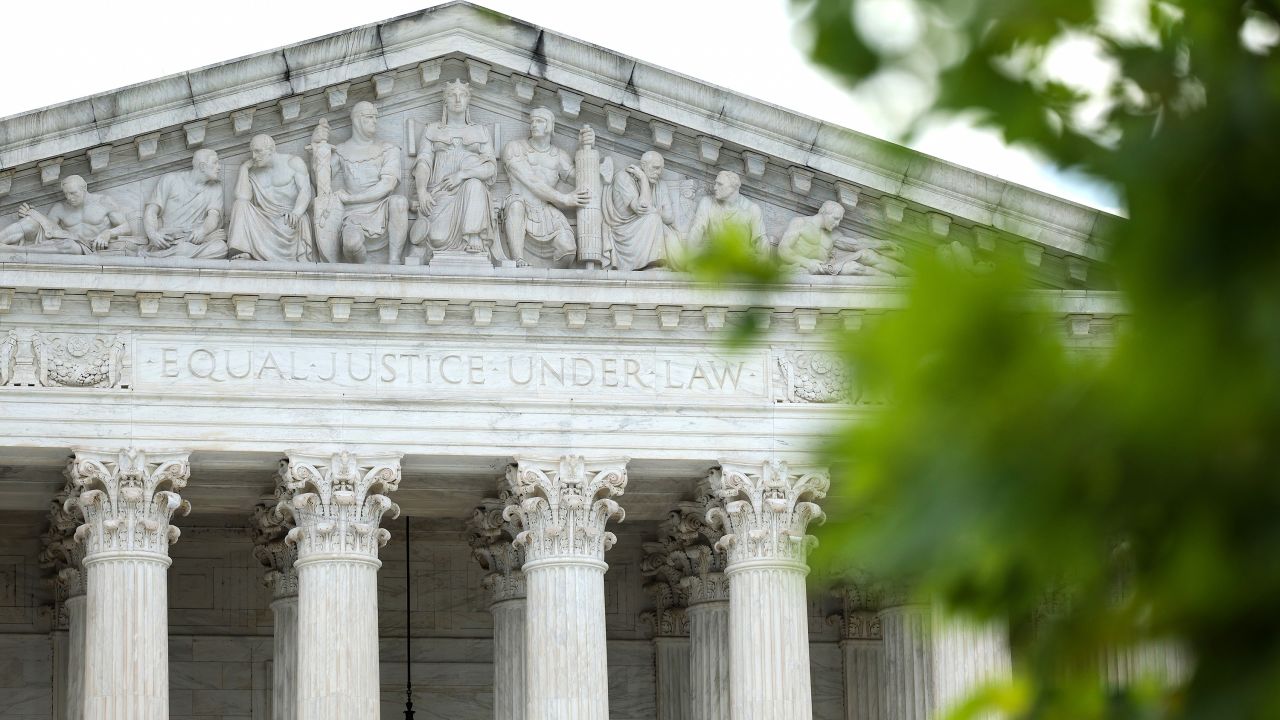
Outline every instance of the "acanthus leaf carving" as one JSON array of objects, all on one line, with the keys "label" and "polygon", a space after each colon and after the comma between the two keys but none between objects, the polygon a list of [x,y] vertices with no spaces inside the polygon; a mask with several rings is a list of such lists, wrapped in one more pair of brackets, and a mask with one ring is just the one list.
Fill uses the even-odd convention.
[{"label": "acanthus leaf carving", "polygon": [[383,516],[390,511],[392,519],[399,516],[399,507],[385,494],[397,490],[401,479],[400,454],[357,454],[345,449],[332,453],[287,452],[287,464],[282,467],[282,483],[292,493],[291,502],[296,525],[286,536],[286,541],[297,546],[299,562],[314,556],[346,556],[377,560],[378,550],[390,539],[390,532],[380,526]]},{"label": "acanthus leaf carving", "polygon": [[263,582],[271,590],[275,599],[296,596],[298,591],[297,573],[294,566],[297,556],[297,548],[287,541],[288,534],[296,526],[292,505],[293,493],[284,482],[288,465],[287,461],[282,461],[273,493],[262,497],[254,509],[251,531],[254,542],[254,555],[265,570]]},{"label": "acanthus leaf carving", "polygon": [[817,540],[806,532],[811,522],[823,522],[826,516],[816,502],[825,497],[829,487],[829,476],[824,470],[809,468],[792,470],[786,462],[775,459],[761,464],[722,463],[709,478],[722,504],[709,508],[706,518],[709,525],[726,530],[716,545],[727,553],[730,571],[734,565],[755,561],[773,561],[803,566],[811,549],[816,546]]},{"label": "acanthus leaf carving", "polygon": [[514,502],[504,509],[504,519],[517,522],[521,529],[515,539],[515,545],[524,547],[528,563],[557,557],[602,560],[605,552],[615,544],[616,536],[604,529],[609,520],[621,521],[625,514],[613,497],[622,495],[627,484],[626,459],[613,459],[588,462],[581,456],[568,455],[555,460],[518,457],[508,470],[507,481]]},{"label": "acanthus leaf carving", "polygon": [[473,557],[487,573],[482,581],[482,585],[490,594],[492,603],[524,598],[526,594],[526,581],[522,570],[525,560],[524,547],[515,544],[514,540],[520,531],[517,525],[504,517],[504,512],[512,499],[509,493],[503,492],[501,498],[486,498],[474,511],[466,526]]},{"label": "acanthus leaf carving", "polygon": [[[52,580],[60,611],[63,600],[85,594],[87,586],[83,563],[85,545],[75,539],[76,530],[84,521],[78,504],[72,501],[77,493],[71,481],[70,467],[63,469],[66,482],[51,501],[49,515],[49,527],[44,534],[43,547],[38,559],[42,567],[52,570],[54,574]],[[55,619],[60,627],[64,627],[67,619],[63,611]]]},{"label": "acanthus leaf carving", "polygon": [[115,451],[77,449],[70,468],[71,481],[78,495],[67,500],[67,506],[78,505],[86,522],[75,531],[75,539],[85,544],[85,560],[92,560],[95,555],[106,553],[134,553],[167,556],[168,546],[176,542],[181,531],[169,523],[175,512],[186,515],[191,507],[178,493],[186,485],[190,474],[189,453],[185,451],[147,451],[128,448]]}]

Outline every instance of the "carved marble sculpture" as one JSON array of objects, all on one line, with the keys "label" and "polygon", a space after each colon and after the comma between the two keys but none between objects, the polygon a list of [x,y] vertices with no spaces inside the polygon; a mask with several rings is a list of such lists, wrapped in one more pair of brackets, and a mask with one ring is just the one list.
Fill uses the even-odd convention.
[{"label": "carved marble sculpture", "polygon": [[[393,194],[399,183],[402,172],[400,147],[376,139],[378,111],[372,103],[361,100],[351,110],[352,137],[337,146],[328,145],[327,124],[322,122],[308,147],[314,155],[317,191],[316,206],[317,220],[315,241],[319,260],[325,262],[380,263],[401,264],[408,232],[408,201],[402,196]],[[324,222],[318,222],[323,211],[326,215]],[[333,222],[339,214],[341,223]]]},{"label": "carved marble sculpture", "polygon": [[165,174],[158,181],[144,209],[143,226],[149,244],[142,254],[157,257],[181,257],[207,259],[221,259],[227,256],[226,232],[221,227],[223,216],[223,193],[220,161],[215,151],[203,147],[194,153],[192,170]]},{"label": "carved marble sculpture", "polygon": [[314,257],[312,230],[307,210],[312,198],[310,179],[305,163],[298,157],[276,152],[274,140],[269,136],[261,134],[253,137],[250,144],[251,157],[240,165],[235,191],[236,197],[229,222],[228,237],[233,259],[288,261],[312,261]]},{"label": "carved marble sculpture", "polygon": [[[557,186],[562,182],[572,182],[576,179],[573,159],[569,153],[551,144],[555,121],[551,111],[540,107],[530,111],[530,138],[511,140],[503,149],[501,156],[511,184],[511,193],[503,203],[505,231],[511,257],[518,266],[527,266],[530,254],[541,264],[556,267],[565,267],[578,255],[573,231],[562,209],[587,207],[591,199],[589,191],[561,192]],[[594,145],[595,133],[588,126],[579,132],[580,144]]]},{"label": "carved marble sculpture", "polygon": [[60,182],[65,199],[54,204],[46,216],[24,202],[18,209],[19,221],[0,231],[0,248],[14,249],[26,252],[72,254],[88,254],[105,251],[130,252],[134,250],[131,244],[114,242],[132,232],[127,217],[111,198],[104,194],[88,192],[86,180],[77,175],[70,175]]},{"label": "carved marble sculpture", "polygon": [[785,266],[812,274],[847,275],[869,275],[898,277],[910,274],[910,270],[900,260],[904,253],[898,245],[889,241],[846,238],[835,231],[844,216],[844,209],[838,202],[826,201],[814,216],[796,218],[790,222],[778,246],[778,256]]},{"label": "carved marble sculpture", "polygon": [[763,251],[770,244],[766,235],[762,210],[759,205],[740,194],[741,180],[738,174],[731,171],[723,171],[718,174],[714,183],[712,197],[702,197],[698,205],[688,233],[688,249],[695,251],[705,244],[711,235],[722,231],[726,226],[737,225],[747,229],[752,244]]},{"label": "carved marble sculpture", "polygon": [[413,255],[426,256],[442,251],[484,252],[495,239],[489,187],[496,175],[495,151],[488,130],[469,119],[470,87],[460,80],[447,84],[444,93],[444,108],[441,120],[427,125],[422,132],[418,145],[418,155],[413,169],[419,212],[410,234]]},{"label": "carved marble sculpture", "polygon": [[669,194],[660,181],[664,167],[664,157],[655,150],[643,154],[638,165],[629,165],[621,172],[607,177],[602,206],[612,245],[612,265],[621,270],[639,270],[664,265],[679,243],[679,235],[674,226],[675,217]]}]

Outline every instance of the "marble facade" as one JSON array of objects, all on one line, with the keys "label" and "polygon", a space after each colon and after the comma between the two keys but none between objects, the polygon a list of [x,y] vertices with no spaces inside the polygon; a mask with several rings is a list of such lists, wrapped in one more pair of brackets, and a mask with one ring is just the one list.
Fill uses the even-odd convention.
[{"label": "marble facade", "polygon": [[[1084,353],[1107,348],[1125,313],[1096,260],[1114,218],[768,105],[461,2],[450,5],[0,121],[0,690],[0,717],[22,720],[400,718],[410,669],[417,718],[744,720],[925,719],[973,685],[1010,671],[1000,628],[960,626],[864,585],[808,576],[806,557],[830,482],[809,452],[833,420],[877,408],[833,357],[825,331],[866,327],[900,305],[911,253],[933,252],[976,269],[1015,260],[1031,271],[1047,325]],[[796,269],[773,296],[697,286],[682,272],[681,253],[734,219],[746,225],[754,249]],[[723,331],[753,316],[768,330],[739,351],[724,346]]]}]

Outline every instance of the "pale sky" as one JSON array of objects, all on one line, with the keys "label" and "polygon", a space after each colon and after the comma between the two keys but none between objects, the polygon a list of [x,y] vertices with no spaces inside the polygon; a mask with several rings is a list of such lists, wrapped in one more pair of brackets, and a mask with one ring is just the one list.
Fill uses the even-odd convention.
[{"label": "pale sky", "polygon": [[[430,0],[358,0],[336,3],[248,0],[206,0],[197,4],[152,0],[64,0],[60,2],[9,2],[6,8],[0,117],[239,57],[441,4]],[[895,128],[883,109],[854,97],[846,88],[814,68],[796,44],[787,0],[646,0],[638,2],[563,0],[478,0],[479,4],[567,35],[830,122],[879,137],[892,138]],[[1018,183],[1096,207],[1114,208],[1118,203],[1107,189],[1083,177],[1061,174],[1025,151],[1004,147],[995,136],[954,120],[927,131],[914,145],[917,150]]]}]

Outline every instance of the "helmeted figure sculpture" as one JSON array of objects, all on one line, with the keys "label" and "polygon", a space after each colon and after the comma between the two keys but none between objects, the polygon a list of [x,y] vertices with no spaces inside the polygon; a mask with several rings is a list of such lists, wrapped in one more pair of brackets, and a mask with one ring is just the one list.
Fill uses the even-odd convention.
[{"label": "helmeted figure sculpture", "polygon": [[[539,107],[530,112],[530,138],[509,141],[503,149],[501,156],[511,184],[511,193],[503,203],[504,225],[510,256],[518,266],[528,265],[530,256],[543,266],[566,267],[576,258],[577,250],[573,230],[562,209],[584,208],[590,201],[590,193],[583,191],[560,191],[558,185],[575,181],[575,169],[572,155],[550,143],[556,123],[551,110]],[[578,134],[582,144],[594,144],[594,131],[585,126]]]},{"label": "helmeted figure sculpture", "polygon": [[323,262],[386,263],[397,265],[402,262],[408,231],[408,202],[403,196],[394,194],[402,174],[401,149],[393,144],[376,139],[378,111],[372,103],[362,100],[354,105],[350,113],[352,133],[348,140],[336,146],[328,145],[328,124],[322,122],[308,147],[312,152],[317,185],[316,210],[316,242],[318,259]]}]

